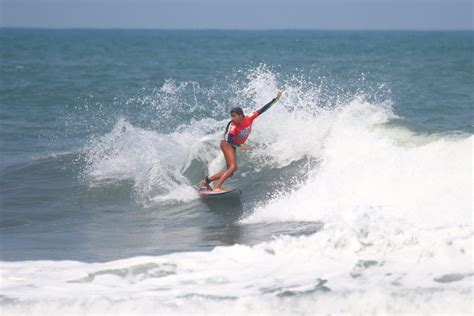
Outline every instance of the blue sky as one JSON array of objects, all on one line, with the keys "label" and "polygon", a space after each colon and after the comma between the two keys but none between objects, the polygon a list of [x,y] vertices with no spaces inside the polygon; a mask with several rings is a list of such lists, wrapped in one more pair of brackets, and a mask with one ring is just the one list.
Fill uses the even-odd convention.
[{"label": "blue sky", "polygon": [[364,29],[437,30],[451,30],[466,29],[473,30],[473,0],[297,0],[143,0],[0,0],[1,6],[0,25],[4,27],[88,28],[149,28],[172,29],[323,29],[343,30]]}]

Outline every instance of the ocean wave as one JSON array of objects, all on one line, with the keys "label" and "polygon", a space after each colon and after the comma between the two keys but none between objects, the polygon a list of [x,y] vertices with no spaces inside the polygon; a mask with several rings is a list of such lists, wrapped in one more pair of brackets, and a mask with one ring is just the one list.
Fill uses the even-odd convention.
[{"label": "ocean wave", "polygon": [[[422,190],[433,196],[445,196],[443,208],[462,196],[462,209],[467,204],[465,186],[461,186],[455,193],[446,195],[460,181],[466,185],[466,176],[461,174],[469,165],[467,160],[470,149],[466,135],[451,135],[413,131],[392,110],[390,98],[372,102],[361,90],[355,96],[345,93],[329,96],[323,85],[294,78],[281,78],[264,65],[248,71],[245,83],[235,82],[231,88],[240,98],[230,98],[248,113],[271,99],[279,87],[285,91],[283,99],[255,121],[249,143],[256,149],[238,155],[240,160],[257,174],[264,168],[278,170],[300,161],[314,161],[306,172],[308,183],[300,183],[305,193],[294,193],[295,198],[279,211],[268,210],[274,217],[281,213],[289,219],[298,214],[283,211],[305,199],[308,206],[314,204],[321,208],[338,208],[376,206],[403,208],[403,199],[413,206],[439,201],[415,192]],[[130,179],[134,182],[134,195],[140,204],[149,205],[190,201],[197,198],[195,186],[200,177],[222,170],[225,163],[218,146],[227,118],[219,120],[210,118],[187,121],[168,133],[137,127],[123,118],[119,119],[111,131],[105,135],[93,138],[85,150],[86,166],[83,173],[91,185]],[[145,100],[167,117],[178,107],[184,90],[191,86],[199,91],[199,85],[178,84],[168,80],[159,90],[158,96],[154,93]],[[214,111],[223,112],[226,104],[219,103]],[[264,211],[258,208],[253,216],[254,220]],[[194,101],[194,107],[204,108],[205,104]],[[266,205],[285,202],[273,200]],[[307,208],[300,206],[300,215]],[[317,212],[307,211],[314,217]]]}]

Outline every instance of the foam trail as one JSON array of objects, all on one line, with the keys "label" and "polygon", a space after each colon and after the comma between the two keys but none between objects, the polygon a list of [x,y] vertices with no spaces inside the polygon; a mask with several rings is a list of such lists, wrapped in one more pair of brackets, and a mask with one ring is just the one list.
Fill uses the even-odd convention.
[{"label": "foam trail", "polygon": [[121,118],[116,124],[111,132],[102,137],[93,140],[86,150],[87,167],[84,172],[91,185],[132,179],[134,184],[134,190],[139,202],[144,204],[155,203],[165,203],[175,201],[188,201],[195,199],[197,195],[188,178],[183,175],[184,171],[190,166],[191,162],[205,151],[204,144],[195,140],[201,137],[194,131],[177,132],[166,135],[135,127]]}]

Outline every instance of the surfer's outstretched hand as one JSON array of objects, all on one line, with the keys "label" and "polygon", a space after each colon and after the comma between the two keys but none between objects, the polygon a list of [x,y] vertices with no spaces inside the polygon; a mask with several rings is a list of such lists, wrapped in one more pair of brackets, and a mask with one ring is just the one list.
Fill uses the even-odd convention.
[{"label": "surfer's outstretched hand", "polygon": [[274,98],[277,100],[279,100],[283,92],[284,91],[278,91],[278,93],[276,97]]}]

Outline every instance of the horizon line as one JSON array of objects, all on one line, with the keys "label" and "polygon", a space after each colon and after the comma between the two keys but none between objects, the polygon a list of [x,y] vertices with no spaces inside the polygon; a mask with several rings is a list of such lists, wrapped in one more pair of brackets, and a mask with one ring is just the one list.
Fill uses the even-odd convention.
[{"label": "horizon line", "polygon": [[279,28],[203,28],[199,27],[193,28],[180,28],[146,27],[89,27],[85,26],[75,27],[59,27],[37,26],[0,26],[0,29],[9,29],[52,30],[101,30],[108,31],[106,30],[145,31],[244,31],[242,32],[251,31],[263,31],[267,32],[276,31],[332,31],[336,32],[339,31],[343,32],[354,31],[384,31],[407,32],[473,32],[474,28],[470,29],[426,29],[382,28],[355,28],[351,29],[325,28],[302,28],[298,27],[294,28],[289,28],[285,27]]}]

